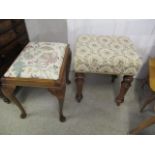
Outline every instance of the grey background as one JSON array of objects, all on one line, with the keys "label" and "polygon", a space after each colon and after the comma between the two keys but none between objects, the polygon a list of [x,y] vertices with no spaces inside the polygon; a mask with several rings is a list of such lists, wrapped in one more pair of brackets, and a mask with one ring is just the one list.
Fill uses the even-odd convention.
[{"label": "grey background", "polygon": [[[30,41],[43,41],[56,42],[69,43],[72,51],[72,57],[74,58],[75,48],[73,48],[73,44],[75,44],[76,40],[74,40],[75,35],[83,31],[83,28],[85,25],[81,25],[76,21],[80,21],[75,19],[73,23],[72,20],[62,19],[25,19],[25,21]],[[135,24],[137,22],[143,23],[143,26],[144,30],[139,32],[139,34],[136,30],[136,37],[142,36],[144,39],[142,38],[139,44],[139,40],[136,46],[141,47],[138,51],[139,55],[143,58],[143,63],[141,68],[135,78],[142,79],[146,77],[148,73],[148,60],[149,56],[154,56],[155,50],[154,42],[151,41],[155,32],[150,33],[149,35],[150,39],[145,39],[145,37],[147,37],[148,33],[146,30],[152,29],[150,27],[150,25],[153,25],[154,21],[154,20],[149,21],[149,20],[142,21],[140,20],[135,21],[127,20],[128,21],[126,22],[131,22],[131,24]],[[84,32],[88,29],[89,25],[89,21],[87,20],[83,20],[80,22],[85,22],[83,23],[87,26],[84,30]],[[124,23],[126,20],[119,20],[118,23],[119,27],[123,21]],[[107,22],[107,20],[99,20],[99,22],[98,26],[99,26],[101,21],[105,24],[104,22]],[[72,70],[73,72],[73,65],[74,59],[72,59],[71,71]],[[132,33],[128,33],[131,35],[135,33],[135,29],[132,29]],[[123,30],[126,28],[124,27],[119,29],[124,32]],[[95,24],[96,20],[92,20],[92,24],[94,22]],[[66,23],[71,22],[71,26]],[[145,32],[147,35],[141,35]],[[148,29],[145,28],[149,25]],[[94,25],[95,29],[96,31],[96,25],[95,27]],[[145,46],[143,48],[142,44],[143,45]],[[113,25],[112,23],[109,24]],[[109,26],[105,27],[108,28],[108,27]]]},{"label": "grey background", "polygon": [[30,41],[44,41],[61,42],[66,43],[68,42],[67,37],[67,21],[64,19],[32,19],[27,19],[25,20],[27,29],[29,36]]}]

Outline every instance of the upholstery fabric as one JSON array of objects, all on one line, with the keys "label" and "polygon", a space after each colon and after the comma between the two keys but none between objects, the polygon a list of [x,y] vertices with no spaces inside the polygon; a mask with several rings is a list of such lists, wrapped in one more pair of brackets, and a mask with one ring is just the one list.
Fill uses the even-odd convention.
[{"label": "upholstery fabric", "polygon": [[141,60],[137,54],[134,46],[130,39],[124,36],[100,36],[88,35],[84,35],[79,37],[76,43],[76,51],[74,64],[75,72],[81,72],[96,73],[107,74],[126,75],[135,75],[141,64]]},{"label": "upholstery fabric", "polygon": [[59,78],[59,74],[62,64],[65,53],[65,50],[67,46],[67,44],[60,43],[44,42],[31,42],[26,45],[26,46],[14,62],[5,74],[4,76],[7,77],[11,77],[30,78],[49,79],[56,80]]}]

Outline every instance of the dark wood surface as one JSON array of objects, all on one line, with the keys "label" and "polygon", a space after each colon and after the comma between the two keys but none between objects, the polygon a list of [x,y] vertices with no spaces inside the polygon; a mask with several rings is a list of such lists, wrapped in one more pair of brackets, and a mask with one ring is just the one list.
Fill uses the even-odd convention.
[{"label": "dark wood surface", "polygon": [[130,87],[133,80],[133,76],[126,76],[128,75],[124,76],[122,81],[121,84],[120,91],[118,95],[115,100],[118,106],[122,104],[124,101],[125,96],[127,92]]},{"label": "dark wood surface", "polygon": [[[130,87],[133,80],[133,76],[126,76],[128,75],[124,76],[122,81],[121,84],[119,93],[115,100],[115,101],[118,106],[125,101],[124,100],[124,99],[127,92]],[[85,76],[85,74],[83,73],[77,73],[76,71],[75,75],[76,91],[76,95],[75,97],[78,102],[82,102],[81,101],[83,97],[83,93],[82,92],[84,84]],[[117,75],[112,75],[112,83],[114,82],[117,77]]]},{"label": "dark wood surface", "polygon": [[76,88],[77,92],[76,90],[76,96],[75,97],[78,102],[82,102],[81,101],[83,97],[83,93],[82,92],[84,83],[85,75],[84,73],[75,73],[75,78]]},{"label": "dark wood surface", "polygon": [[59,102],[59,118],[61,122],[64,122],[66,120],[64,115],[63,114],[63,105],[65,96],[66,84],[66,83],[70,83],[69,78],[69,72],[70,68],[67,67],[70,67],[71,58],[71,54],[69,48],[70,47],[67,47],[65,53],[65,54],[62,65],[60,70],[59,79],[57,80],[51,80],[31,78],[13,78],[3,77],[1,78],[2,86],[2,91],[7,98],[17,105],[21,112],[21,118],[25,118],[27,116],[26,112],[23,107],[19,100],[15,97],[14,92],[17,86],[35,87],[46,88],[50,91],[49,92],[56,96]]},{"label": "dark wood surface", "polygon": [[[0,20],[0,79],[2,76],[10,66],[12,63],[16,58],[25,46],[29,41],[29,40],[28,36],[27,31],[24,20],[22,19],[2,19],[4,20]],[[1,91],[0,93],[0,97],[4,99],[6,101],[8,101],[3,95]],[[1,84],[0,82],[0,86],[1,88]]]}]

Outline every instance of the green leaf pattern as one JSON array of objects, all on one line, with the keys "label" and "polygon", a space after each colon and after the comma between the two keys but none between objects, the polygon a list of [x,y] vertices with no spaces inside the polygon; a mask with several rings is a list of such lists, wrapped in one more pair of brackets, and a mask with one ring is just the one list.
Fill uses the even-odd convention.
[{"label": "green leaf pattern", "polygon": [[49,79],[55,80],[59,79],[59,75],[63,60],[65,54],[65,50],[67,46],[68,45],[63,43],[43,42],[31,42],[26,45],[26,46],[14,62],[5,74],[4,76],[7,77],[13,77],[30,78]]}]

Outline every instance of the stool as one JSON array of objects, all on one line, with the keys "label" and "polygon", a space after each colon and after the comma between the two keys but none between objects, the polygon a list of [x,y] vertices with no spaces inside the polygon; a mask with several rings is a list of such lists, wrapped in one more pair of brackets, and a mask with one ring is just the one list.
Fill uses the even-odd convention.
[{"label": "stool", "polygon": [[119,94],[116,98],[116,102],[118,106],[119,105],[124,102],[124,97],[126,93],[131,85],[132,80],[133,82],[133,77],[137,72],[141,64],[141,61],[132,42],[131,42],[129,38],[122,36],[104,36],[86,35],[82,35],[77,39],[76,46],[76,51],[74,63],[75,75],[75,80],[77,88],[76,99],[79,103],[81,101],[82,97],[83,97],[82,92],[84,81],[85,73],[86,73],[108,74],[113,75],[112,81],[114,81],[118,74],[119,75],[123,76],[123,81],[121,82],[121,86]]},{"label": "stool", "polygon": [[[144,112],[143,111],[147,105],[148,105],[154,101],[155,99],[155,92],[154,94],[155,90],[155,58],[150,58],[149,61],[149,85],[152,92],[152,95],[146,100],[141,109],[140,112]],[[154,124],[155,124],[155,116],[152,116],[147,119],[138,124],[138,126],[130,131],[130,134],[137,134],[139,133],[146,128]],[[154,108],[155,110],[155,107]]]},{"label": "stool", "polygon": [[4,94],[9,100],[14,102],[20,110],[21,112],[21,118],[25,118],[27,116],[26,112],[21,104],[18,100],[13,93],[14,93],[14,91],[17,86],[32,87],[36,87],[47,88],[50,92],[56,96],[59,102],[59,118],[61,122],[65,122],[65,117],[63,114],[63,105],[65,94],[66,87],[66,83],[70,84],[69,77],[69,72],[71,57],[71,53],[68,45],[63,43],[41,42],[31,42],[26,45],[26,46],[4,75],[1,80],[2,84],[2,91]]}]

